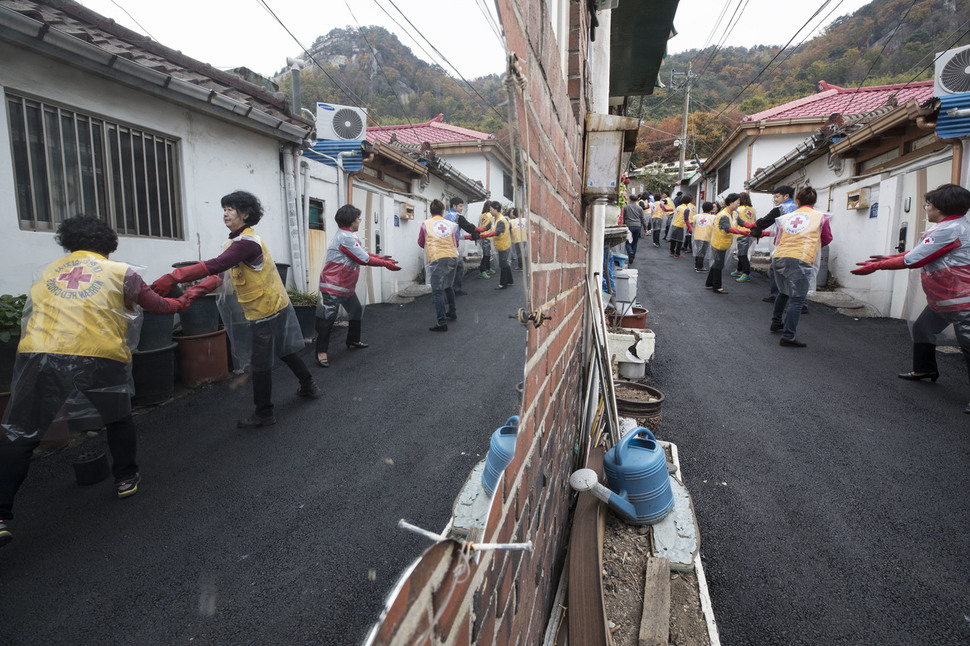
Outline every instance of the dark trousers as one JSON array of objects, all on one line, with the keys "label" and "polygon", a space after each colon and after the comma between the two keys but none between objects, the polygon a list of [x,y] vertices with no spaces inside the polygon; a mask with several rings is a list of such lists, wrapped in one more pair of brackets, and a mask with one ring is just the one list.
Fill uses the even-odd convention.
[{"label": "dark trousers", "polygon": [[670,253],[678,258],[681,254],[683,242],[679,240],[670,240]]},{"label": "dark trousers", "polygon": [[748,255],[751,244],[750,238],[739,238],[737,245],[737,272],[743,274],[749,275],[751,272],[751,267]]},{"label": "dark trousers", "polygon": [[[0,519],[8,520],[13,517],[12,506],[17,492],[28,474],[33,450],[40,444],[42,435],[37,435],[31,438],[12,442],[4,441],[0,447]],[[112,457],[112,472],[115,482],[120,482],[134,475],[138,470],[136,459],[137,442],[136,437],[136,429],[130,414],[124,418],[107,424],[107,444]]]},{"label": "dark trousers", "polygon": [[346,343],[351,344],[359,342],[361,334],[361,323],[363,308],[357,296],[353,294],[352,296],[342,299],[338,306],[332,306],[325,309],[330,315],[327,319],[318,315],[315,319],[315,326],[317,334],[315,349],[317,353],[328,353],[329,344],[331,333],[339,311],[339,306],[343,306],[349,317],[347,338]]},{"label": "dark trousers", "polygon": [[[252,372],[253,392],[256,415],[260,417],[269,417],[273,415],[274,407],[272,400],[272,370],[254,370]],[[280,358],[299,380],[301,386],[312,382],[312,376],[300,357],[295,353]]]},{"label": "dark trousers", "polygon": [[498,250],[498,260],[500,275],[500,286],[507,286],[513,284],[513,278],[510,260],[511,249],[504,250]]},{"label": "dark trousers", "polygon": [[456,262],[456,258],[440,258],[429,265],[430,279],[430,285],[432,289],[432,299],[435,307],[436,325],[445,325],[447,321],[447,316],[456,314],[456,308],[455,295],[452,286]]},{"label": "dark trousers", "polygon": [[487,240],[481,240],[482,258],[480,263],[479,270],[481,272],[491,271],[491,243]]},{"label": "dark trousers", "polygon": [[632,242],[626,242],[625,247],[628,258],[628,263],[632,264],[637,252],[638,242],[641,236],[642,231],[641,227],[628,227],[632,238]]},{"label": "dark trousers", "polygon": [[933,373],[938,372],[936,356],[936,335],[943,331],[948,325],[953,325],[957,340],[968,366],[968,376],[970,376],[970,315],[966,312],[949,312],[944,314],[932,311],[927,306],[913,324],[913,371],[919,373]]},{"label": "dark trousers", "polygon": [[661,229],[658,220],[657,223],[652,230],[653,242],[656,246],[660,246],[660,239]]}]

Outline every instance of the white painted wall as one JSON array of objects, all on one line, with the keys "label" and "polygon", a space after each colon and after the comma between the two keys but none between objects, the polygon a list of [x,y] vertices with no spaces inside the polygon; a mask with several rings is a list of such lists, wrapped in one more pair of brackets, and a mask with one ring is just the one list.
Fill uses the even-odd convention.
[{"label": "white painted wall", "polygon": [[[256,230],[268,244],[275,261],[291,263],[277,140],[240,128],[46,58],[0,43],[0,93],[11,91],[112,120],[151,130],[179,140],[185,240],[175,241],[123,236],[112,258],[146,267],[141,273],[149,282],[170,270],[172,262],[210,258],[220,252],[228,234],[222,221],[221,196],[238,189],[250,191],[261,199],[266,214]],[[51,233],[21,231],[18,226],[6,99],[0,110],[0,182],[0,229],[9,271],[0,277],[0,293],[23,293],[29,288],[35,271],[63,254]]]}]

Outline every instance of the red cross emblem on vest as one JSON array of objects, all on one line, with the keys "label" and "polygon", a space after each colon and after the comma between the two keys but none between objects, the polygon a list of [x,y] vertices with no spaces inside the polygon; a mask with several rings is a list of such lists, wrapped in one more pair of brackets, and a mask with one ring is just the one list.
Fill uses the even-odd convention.
[{"label": "red cross emblem on vest", "polygon": [[452,232],[445,222],[437,222],[433,224],[433,228],[437,236],[444,238],[448,236]]},{"label": "red cross emblem on vest", "polygon": [[75,266],[70,272],[62,273],[58,275],[58,281],[67,281],[66,289],[77,290],[82,282],[86,283],[90,283],[94,275],[90,273],[84,273],[84,269],[80,266]]},{"label": "red cross emblem on vest", "polygon": [[802,231],[808,226],[810,220],[800,215],[794,215],[788,219],[784,226],[785,231],[794,234],[800,233]]}]

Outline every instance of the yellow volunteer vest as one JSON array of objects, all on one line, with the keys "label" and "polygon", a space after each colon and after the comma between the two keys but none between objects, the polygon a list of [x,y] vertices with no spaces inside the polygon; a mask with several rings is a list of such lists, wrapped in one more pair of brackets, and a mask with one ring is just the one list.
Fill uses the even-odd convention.
[{"label": "yellow volunteer vest", "polygon": [[712,227],[715,215],[710,213],[696,213],[691,216],[691,222],[693,229],[693,239],[697,241],[709,242],[712,234]]},{"label": "yellow volunteer vest", "polygon": [[673,227],[682,228],[686,227],[687,220],[689,217],[689,213],[691,209],[689,205],[681,205],[677,207],[671,225]]},{"label": "yellow volunteer vest", "polygon": [[493,226],[493,218],[489,212],[485,212],[480,217],[478,227],[484,229],[483,233],[486,233],[492,230]]},{"label": "yellow volunteer vest", "polygon": [[508,250],[511,245],[511,237],[509,221],[504,215],[500,215],[494,220],[493,229],[497,229],[498,223],[503,221],[505,224],[505,229],[504,233],[492,237],[496,250],[501,251]]},{"label": "yellow volunteer vest", "polygon": [[428,262],[432,263],[442,258],[458,258],[458,251],[454,241],[455,228],[459,225],[446,220],[442,216],[436,215],[422,224],[425,229],[425,249]]},{"label": "yellow volunteer vest", "polygon": [[511,226],[511,236],[512,242],[517,244],[525,241],[525,228],[526,224],[524,218],[521,217],[510,220]]},{"label": "yellow volunteer vest", "polygon": [[733,225],[733,220],[732,215],[727,209],[723,209],[714,217],[711,238],[711,247],[717,250],[728,250],[733,242],[734,234],[721,229],[718,225],[722,217],[726,216]]},{"label": "yellow volunteer vest", "polygon": [[756,219],[754,209],[751,207],[741,205],[735,210],[735,221],[739,223],[742,222],[750,224],[754,223]]},{"label": "yellow volunteer vest", "polygon": [[228,270],[231,283],[246,319],[252,321],[269,317],[285,308],[289,303],[289,299],[281,279],[267,247],[251,227],[247,227],[237,238],[228,241],[224,248],[228,248],[234,241],[246,239],[257,242],[262,249],[263,261],[259,268],[252,268],[242,262]]},{"label": "yellow volunteer vest", "polygon": [[660,202],[655,202],[653,208],[651,212],[651,219],[662,219],[664,216],[661,206]]},{"label": "yellow volunteer vest", "polygon": [[128,321],[124,297],[124,280],[128,267],[91,251],[76,251],[54,262],[45,269],[40,280],[29,290],[32,307],[25,333],[18,347],[19,353],[45,353],[97,357],[127,363],[131,361],[131,354],[126,342]]},{"label": "yellow volunteer vest", "polygon": [[773,257],[784,257],[797,259],[808,264],[814,264],[820,245],[820,232],[823,219],[823,214],[806,205],[778,219],[781,232]]}]

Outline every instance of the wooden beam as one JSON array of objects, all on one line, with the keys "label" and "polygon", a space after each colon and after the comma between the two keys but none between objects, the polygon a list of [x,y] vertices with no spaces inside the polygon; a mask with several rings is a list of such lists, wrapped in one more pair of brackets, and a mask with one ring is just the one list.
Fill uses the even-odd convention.
[{"label": "wooden beam", "polygon": [[638,646],[666,646],[669,642],[670,612],[670,565],[668,559],[660,557],[649,557],[647,561],[645,579],[642,614],[638,639]]},{"label": "wooden beam", "polygon": [[[569,635],[568,643],[586,646],[607,646],[611,644],[603,596],[602,579],[602,540],[605,523],[605,507],[589,492],[581,492],[578,498],[569,545],[569,581],[567,614]],[[595,471],[602,478],[604,449],[598,446],[592,449],[586,467]]]}]

